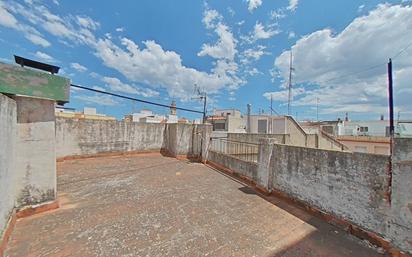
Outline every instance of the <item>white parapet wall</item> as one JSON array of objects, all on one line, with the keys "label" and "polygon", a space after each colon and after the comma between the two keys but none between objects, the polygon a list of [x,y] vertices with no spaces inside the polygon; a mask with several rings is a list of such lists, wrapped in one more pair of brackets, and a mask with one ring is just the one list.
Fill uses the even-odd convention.
[{"label": "white parapet wall", "polygon": [[16,129],[17,113],[16,102],[12,99],[0,93],[0,241],[8,221],[13,211],[14,207],[16,189],[16,185],[14,175],[15,170],[14,165],[16,137]]}]

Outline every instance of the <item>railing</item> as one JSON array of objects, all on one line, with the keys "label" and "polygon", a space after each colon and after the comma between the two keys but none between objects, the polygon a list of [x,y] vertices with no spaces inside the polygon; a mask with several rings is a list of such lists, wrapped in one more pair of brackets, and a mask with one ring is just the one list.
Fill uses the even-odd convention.
[{"label": "railing", "polygon": [[224,154],[229,155],[238,159],[239,159],[251,162],[258,162],[258,154],[259,144],[244,142],[229,140],[225,138],[211,138],[210,150],[215,152]]}]

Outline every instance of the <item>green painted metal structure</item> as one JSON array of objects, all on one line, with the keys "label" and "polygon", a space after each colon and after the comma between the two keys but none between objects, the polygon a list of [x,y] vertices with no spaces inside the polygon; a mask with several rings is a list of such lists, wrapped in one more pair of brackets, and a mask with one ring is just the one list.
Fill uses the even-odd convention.
[{"label": "green painted metal structure", "polygon": [[0,93],[29,96],[46,99],[54,100],[61,103],[65,103],[69,102],[70,92],[70,80],[66,78],[31,69],[9,64],[0,63]]}]

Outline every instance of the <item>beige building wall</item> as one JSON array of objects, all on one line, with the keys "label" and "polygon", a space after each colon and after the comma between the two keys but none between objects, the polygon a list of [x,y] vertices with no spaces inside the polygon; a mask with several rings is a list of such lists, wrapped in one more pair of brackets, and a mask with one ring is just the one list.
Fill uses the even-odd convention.
[{"label": "beige building wall", "polygon": [[347,146],[350,151],[355,152],[361,152],[373,154],[377,154],[390,155],[390,139],[387,137],[379,137],[357,136],[341,136],[336,139],[342,143]]}]

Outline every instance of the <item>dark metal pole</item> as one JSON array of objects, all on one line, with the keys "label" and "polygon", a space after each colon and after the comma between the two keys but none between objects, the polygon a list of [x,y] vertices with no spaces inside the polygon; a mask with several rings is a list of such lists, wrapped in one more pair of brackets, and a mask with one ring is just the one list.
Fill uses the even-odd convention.
[{"label": "dark metal pole", "polygon": [[388,72],[388,84],[389,102],[389,118],[390,124],[389,128],[390,136],[393,137],[394,135],[394,112],[393,93],[393,86],[392,67],[392,61],[390,58],[387,66]]},{"label": "dark metal pole", "polygon": [[207,123],[206,122],[206,111],[207,97],[206,92],[203,97],[204,98],[204,102],[203,115],[203,124]]}]

